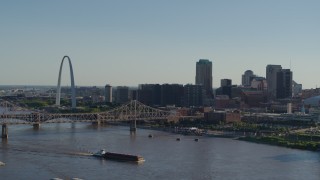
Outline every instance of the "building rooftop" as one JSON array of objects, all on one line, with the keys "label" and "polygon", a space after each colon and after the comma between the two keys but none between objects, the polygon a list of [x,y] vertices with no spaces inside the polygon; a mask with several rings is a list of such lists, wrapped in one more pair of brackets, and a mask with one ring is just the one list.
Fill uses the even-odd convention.
[{"label": "building rooftop", "polygon": [[207,59],[200,59],[198,63],[197,61],[197,64],[208,64],[213,63]]}]

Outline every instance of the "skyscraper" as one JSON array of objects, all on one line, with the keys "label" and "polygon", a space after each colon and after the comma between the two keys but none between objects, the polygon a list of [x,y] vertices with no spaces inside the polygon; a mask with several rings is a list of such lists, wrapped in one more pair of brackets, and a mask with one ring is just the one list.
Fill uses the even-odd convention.
[{"label": "skyscraper", "polygon": [[302,92],[302,84],[298,84],[297,82],[293,81],[291,82],[293,83],[292,86],[293,96],[296,97],[294,96],[299,96]]},{"label": "skyscraper", "polygon": [[195,84],[198,85],[202,85],[206,93],[206,95],[210,95],[209,96],[213,95],[212,91],[212,62],[206,59],[200,59],[196,64],[196,73]]},{"label": "skyscraper", "polygon": [[113,102],[112,101],[112,85],[111,87],[108,83],[105,87],[105,101],[109,103]]},{"label": "skyscraper", "polygon": [[292,96],[292,71],[289,70],[291,69],[282,69],[281,71],[277,72],[277,90],[276,97],[279,99],[291,98]]},{"label": "skyscraper", "polygon": [[171,105],[180,106],[182,105],[182,101],[184,93],[184,90],[183,85],[177,84],[165,84],[161,85],[161,105],[164,106]]},{"label": "skyscraper", "polygon": [[194,85],[188,84],[184,86],[184,96],[183,98],[184,102],[184,106],[188,107],[193,106],[203,106],[203,86],[201,85]]},{"label": "skyscraper", "polygon": [[232,99],[232,80],[230,79],[221,79],[221,88],[220,86],[221,90],[221,95],[228,95],[230,99],[231,97]]},{"label": "skyscraper", "polygon": [[230,79],[221,79],[221,87],[232,86],[232,80]]},{"label": "skyscraper", "polygon": [[144,104],[151,106],[159,106],[161,103],[161,85],[157,84],[140,84],[138,88],[138,101],[139,101]]},{"label": "skyscraper", "polygon": [[277,96],[277,73],[281,71],[282,69],[281,65],[267,65],[266,68],[266,74],[267,86],[268,98],[271,100],[276,98]]},{"label": "skyscraper", "polygon": [[116,91],[115,101],[118,103],[122,104],[127,102],[129,99],[129,87],[125,86],[117,86]]}]

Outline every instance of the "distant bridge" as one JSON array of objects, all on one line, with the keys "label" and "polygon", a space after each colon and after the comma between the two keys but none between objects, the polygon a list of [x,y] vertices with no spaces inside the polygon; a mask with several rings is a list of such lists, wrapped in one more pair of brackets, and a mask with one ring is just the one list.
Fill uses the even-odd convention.
[{"label": "distant bridge", "polygon": [[[182,117],[177,114],[167,111],[161,110],[147,106],[143,104],[136,100],[133,100],[117,108],[113,109],[109,111],[97,113],[68,113],[64,114],[60,113],[48,113],[39,111],[32,111],[25,108],[20,107],[14,104],[7,101],[0,101],[0,107],[3,107],[5,111],[0,113],[0,123],[2,126],[2,137],[7,139],[8,135],[7,125],[14,124],[31,124],[35,127],[39,127],[40,123],[49,123],[82,122],[90,122],[94,123],[109,122],[115,122],[132,121],[131,126],[129,130],[136,131],[136,121],[164,120],[172,118],[177,118]],[[199,118],[199,116],[184,116],[184,118]]]}]

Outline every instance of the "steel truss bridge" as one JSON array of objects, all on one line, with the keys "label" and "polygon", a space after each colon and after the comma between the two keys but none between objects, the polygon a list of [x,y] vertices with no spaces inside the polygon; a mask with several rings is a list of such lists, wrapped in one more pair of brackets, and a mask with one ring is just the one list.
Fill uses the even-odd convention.
[{"label": "steel truss bridge", "polygon": [[11,103],[6,101],[1,101],[0,106],[5,107],[6,111],[0,114],[0,124],[24,124],[47,123],[52,123],[75,122],[115,122],[124,121],[143,120],[147,121],[152,120],[164,120],[173,115],[171,112],[161,110],[147,106],[135,100],[133,100],[119,107],[106,112],[94,113],[51,113],[32,111],[22,108]]},{"label": "steel truss bridge", "polygon": [[[143,121],[164,120],[182,117],[177,114],[167,111],[161,110],[147,106],[143,104],[136,100],[131,101],[117,108],[113,109],[109,111],[97,113],[70,113],[64,114],[48,113],[40,111],[32,111],[28,109],[23,108],[16,105],[7,101],[0,101],[0,108],[2,106],[4,111],[0,112],[0,123],[2,126],[2,137],[7,139],[7,125],[14,124],[31,124],[38,128],[41,123],[57,123],[90,122],[94,123],[113,122],[123,122],[128,121],[132,122],[131,128],[132,132],[136,130],[136,121]],[[195,117],[189,116],[189,118],[198,118],[200,117]]]}]

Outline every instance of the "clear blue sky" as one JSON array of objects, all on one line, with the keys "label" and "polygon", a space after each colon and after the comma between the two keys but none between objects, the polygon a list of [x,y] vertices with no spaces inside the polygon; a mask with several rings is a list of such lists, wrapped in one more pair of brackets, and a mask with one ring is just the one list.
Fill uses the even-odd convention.
[{"label": "clear blue sky", "polygon": [[[181,84],[194,83],[195,79],[195,64],[201,57],[213,61],[213,87],[219,87],[221,78],[229,78],[233,80],[233,84],[240,84],[242,74],[248,69],[253,70],[255,74],[265,76],[265,69],[267,64],[280,64],[284,68],[290,68],[290,60],[294,80],[303,84],[303,88],[314,88],[320,84],[320,0],[160,0],[116,0],[112,1],[102,0],[56,0],[52,1],[36,0],[12,0],[0,2],[0,85],[56,85],[57,81],[60,62],[64,55],[70,56],[74,69],[76,85],[95,85],[102,86],[108,83],[114,86],[122,85],[135,86],[144,83],[177,83]],[[66,62],[63,73],[63,85],[70,85],[69,70]]]}]

